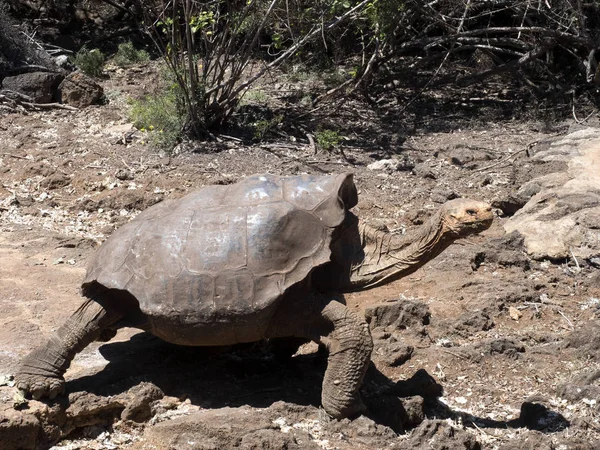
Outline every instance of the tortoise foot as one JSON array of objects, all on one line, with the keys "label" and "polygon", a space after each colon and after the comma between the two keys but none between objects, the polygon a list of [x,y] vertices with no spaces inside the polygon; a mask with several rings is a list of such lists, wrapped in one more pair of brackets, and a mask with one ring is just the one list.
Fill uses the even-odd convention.
[{"label": "tortoise foot", "polygon": [[361,415],[365,415],[368,411],[366,407],[360,398],[353,402],[345,404],[333,403],[324,403],[323,406],[324,409],[327,414],[334,419],[340,420],[345,418],[354,419]]},{"label": "tortoise foot", "polygon": [[45,357],[47,352],[42,349],[36,349],[25,357],[18,371],[15,375],[15,386],[24,393],[25,397],[30,397],[37,400],[43,397],[47,397],[51,399],[64,392],[65,388],[65,382],[61,371],[52,364],[48,362]]},{"label": "tortoise foot", "polygon": [[15,375],[16,382],[15,386],[24,393],[25,396],[38,400],[43,397],[48,397],[49,399],[53,399],[58,395],[64,392],[65,388],[65,383],[63,378],[50,377],[38,375],[27,374],[20,372]]}]

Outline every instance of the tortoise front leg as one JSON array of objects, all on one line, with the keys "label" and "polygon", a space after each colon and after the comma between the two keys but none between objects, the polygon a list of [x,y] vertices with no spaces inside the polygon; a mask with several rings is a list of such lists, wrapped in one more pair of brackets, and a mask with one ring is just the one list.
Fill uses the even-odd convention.
[{"label": "tortoise front leg", "polygon": [[360,398],[359,390],[368,367],[373,346],[372,340],[368,326],[364,319],[360,317],[338,301],[324,299],[314,296],[310,308],[303,302],[287,301],[278,311],[272,323],[277,324],[274,328],[269,329],[270,337],[293,336],[307,338],[326,346],[329,352],[328,363],[323,382],[321,399],[323,408],[333,417],[339,419],[354,416],[364,411],[364,406]]},{"label": "tortoise front leg", "polygon": [[331,301],[322,309],[322,316],[332,327],[330,332],[321,336],[318,342],[324,344],[329,351],[328,363],[324,378],[322,392],[322,405],[326,412],[335,418],[351,417],[365,411],[361,400],[359,391],[369,364],[373,345],[372,340],[367,323],[344,305],[336,301]]},{"label": "tortoise front leg", "polygon": [[64,391],[64,380],[63,376],[75,355],[100,336],[105,329],[118,321],[123,316],[115,312],[109,312],[94,300],[86,299],[76,311],[51,337],[45,344],[35,349],[24,358],[18,371],[15,376],[17,388],[37,399],[47,395],[51,399]]}]

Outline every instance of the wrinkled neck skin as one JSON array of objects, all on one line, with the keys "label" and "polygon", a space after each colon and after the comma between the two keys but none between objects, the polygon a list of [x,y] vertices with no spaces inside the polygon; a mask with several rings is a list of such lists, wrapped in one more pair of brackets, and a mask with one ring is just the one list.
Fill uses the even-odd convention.
[{"label": "wrinkled neck skin", "polygon": [[404,236],[396,236],[386,232],[373,229],[367,225],[361,224],[359,228],[361,236],[364,258],[351,266],[350,270],[350,286],[344,290],[351,291],[364,290],[385,284],[409,275],[438,255],[454,241],[443,233],[444,228],[440,214],[434,214],[426,225],[419,228],[416,235]]}]

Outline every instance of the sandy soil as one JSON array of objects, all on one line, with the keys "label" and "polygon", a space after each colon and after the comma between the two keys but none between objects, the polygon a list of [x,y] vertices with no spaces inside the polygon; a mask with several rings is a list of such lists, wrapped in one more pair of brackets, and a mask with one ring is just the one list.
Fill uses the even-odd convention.
[{"label": "sandy soil", "polygon": [[[226,354],[187,349],[181,351],[132,330],[122,330],[111,343],[95,343],[78,356],[67,373],[69,402],[76,404],[73,394],[84,393],[103,399],[124,396],[145,381],[159,387],[163,396],[152,397],[151,413],[140,419],[96,412],[63,430],[57,448],[312,448],[501,448],[596,449],[600,433],[597,378],[588,375],[600,370],[597,335],[600,295],[599,270],[578,260],[534,261],[527,256],[519,240],[504,234],[505,215],[498,207],[495,225],[481,235],[452,245],[445,253],[409,277],[380,288],[347,296],[348,305],[361,312],[381,302],[410,302],[430,312],[429,323],[372,330],[377,345],[366,387],[367,403],[375,410],[370,417],[340,424],[328,421],[317,408],[324,360],[309,346],[288,365],[271,359],[262,348],[236,349]],[[574,128],[570,123],[551,128],[538,123],[503,122],[446,131],[380,132],[388,135],[387,146],[350,131],[343,146],[345,159],[338,153],[316,152],[306,137],[291,138],[284,130],[268,144],[249,144],[221,135],[220,142],[183,144],[173,156],[153,150],[139,131],[125,144],[122,137],[132,129],[126,114],[126,98],[147,90],[154,78],[151,66],[135,72],[111,71],[103,82],[110,104],[77,111],[0,112],[0,374],[14,374],[20,359],[58,327],[80,301],[78,289],[91,253],[114,229],[160,199],[180,197],[194,188],[216,183],[229,183],[249,174],[265,172],[280,174],[353,171],[361,196],[356,212],[363,220],[399,233],[410,233],[441,203],[453,197],[472,197],[500,205],[526,181],[538,175],[563,169],[560,164],[532,164],[527,152]],[[422,368],[443,388],[443,397],[422,404],[412,425],[385,416],[394,406],[376,397],[383,387],[410,379]],[[373,117],[348,104],[331,121],[352,119],[357,130],[364,118],[373,125]],[[398,170],[370,170],[367,165],[390,156],[401,162]],[[8,405],[15,390],[5,385],[0,391]],[[403,351],[406,361],[397,363]]]}]

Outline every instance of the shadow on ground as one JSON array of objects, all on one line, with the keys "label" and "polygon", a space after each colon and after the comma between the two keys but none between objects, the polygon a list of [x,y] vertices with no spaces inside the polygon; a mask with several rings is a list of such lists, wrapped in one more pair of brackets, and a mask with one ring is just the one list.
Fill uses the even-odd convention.
[{"label": "shadow on ground", "polygon": [[[167,343],[147,333],[138,333],[128,341],[103,344],[99,350],[109,364],[100,372],[67,382],[67,392],[87,392],[101,396],[112,396],[121,394],[143,382],[153,383],[167,396],[190,400],[193,404],[205,409],[248,406],[259,408],[266,408],[279,401],[299,405],[319,407],[322,379],[326,366],[326,356],[321,352],[296,356],[284,362],[273,357],[266,343],[249,344],[227,347],[185,347]],[[522,403],[520,418],[508,421],[493,420],[454,410],[438,399],[443,395],[443,387],[422,368],[409,379],[395,382],[387,377],[371,363],[362,390],[362,395],[368,410],[367,416],[377,423],[391,428],[398,433],[417,426],[426,419],[459,419],[467,426],[483,428],[527,428],[531,430],[554,432],[567,428],[570,424],[563,416],[535,400]]]}]

